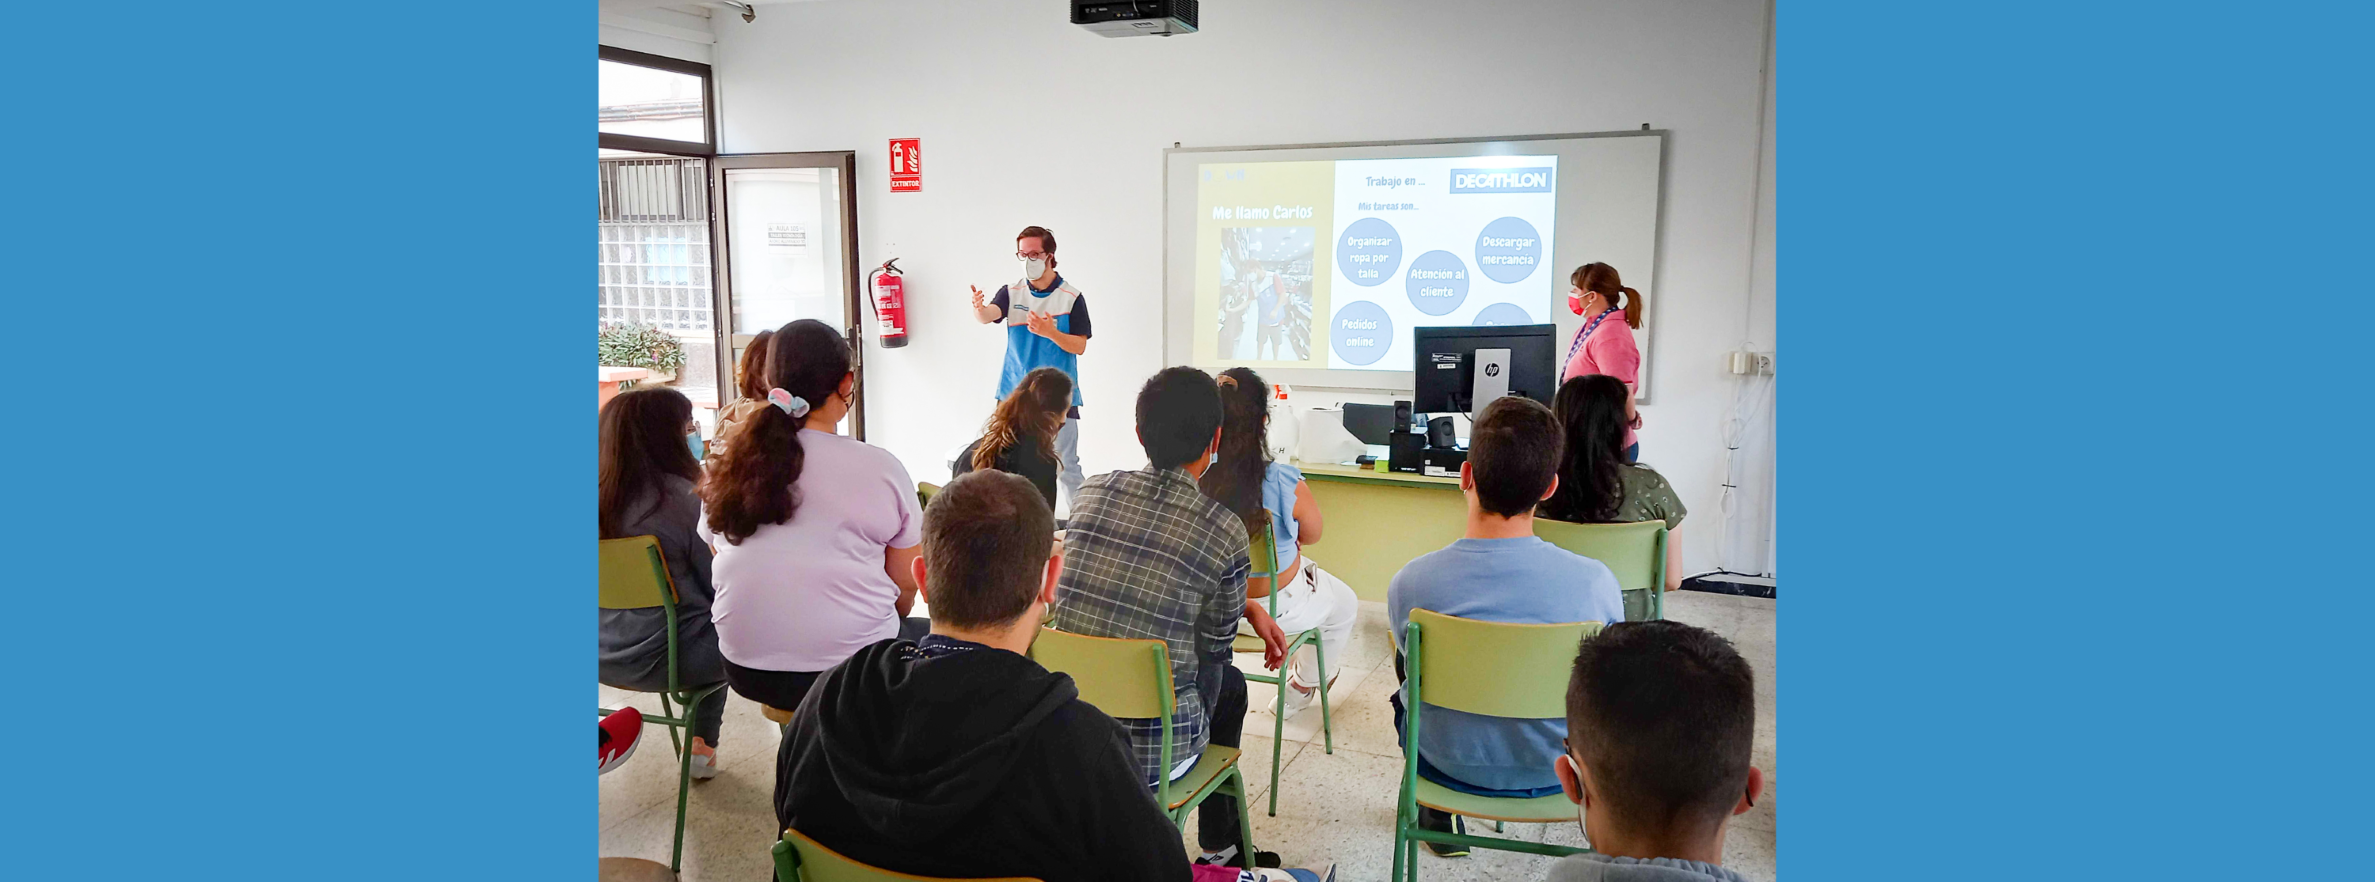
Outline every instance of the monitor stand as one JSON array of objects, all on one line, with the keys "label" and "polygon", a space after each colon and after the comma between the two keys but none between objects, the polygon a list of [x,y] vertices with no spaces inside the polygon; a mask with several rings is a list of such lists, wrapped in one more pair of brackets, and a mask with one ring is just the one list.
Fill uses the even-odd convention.
[{"label": "monitor stand", "polygon": [[1473,351],[1472,391],[1468,416],[1473,420],[1491,402],[1509,393],[1511,362],[1511,350],[1506,348],[1480,348]]}]

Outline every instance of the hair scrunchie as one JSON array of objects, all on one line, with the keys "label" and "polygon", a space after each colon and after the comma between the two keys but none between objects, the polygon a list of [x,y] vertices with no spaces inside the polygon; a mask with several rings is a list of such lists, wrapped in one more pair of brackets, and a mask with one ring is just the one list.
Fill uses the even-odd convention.
[{"label": "hair scrunchie", "polygon": [[771,388],[767,394],[768,401],[789,415],[795,418],[804,418],[810,411],[812,406],[803,398],[793,395],[781,388]]}]

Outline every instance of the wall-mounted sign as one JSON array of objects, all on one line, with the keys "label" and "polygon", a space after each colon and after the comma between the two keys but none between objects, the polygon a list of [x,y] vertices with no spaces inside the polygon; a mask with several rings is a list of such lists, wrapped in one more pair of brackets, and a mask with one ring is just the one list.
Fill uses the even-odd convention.
[{"label": "wall-mounted sign", "polygon": [[890,192],[915,192],[921,190],[920,138],[889,139],[890,179]]}]

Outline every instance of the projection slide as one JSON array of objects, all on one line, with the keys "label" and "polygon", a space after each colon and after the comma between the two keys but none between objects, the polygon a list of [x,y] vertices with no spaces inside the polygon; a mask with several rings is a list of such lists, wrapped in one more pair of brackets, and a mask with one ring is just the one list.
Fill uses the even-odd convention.
[{"label": "projection slide", "polygon": [[1564,302],[1569,276],[1579,265],[1606,261],[1648,304],[1634,336],[1643,360],[1636,400],[1650,401],[1657,347],[1654,327],[1665,310],[1657,286],[1665,132],[1647,130],[1496,138],[1228,147],[1174,147],[1164,152],[1162,361],[1214,370],[1240,365],[1255,367],[1266,381],[1308,388],[1390,394],[1414,390],[1412,339],[1418,327],[1550,325],[1562,353],[1586,322]]},{"label": "projection slide", "polygon": [[1421,326],[1549,324],[1566,280],[1548,264],[1557,210],[1558,155],[1504,155],[1344,160],[1208,163],[1197,166],[1193,364],[1400,372],[1411,370],[1410,328]]}]

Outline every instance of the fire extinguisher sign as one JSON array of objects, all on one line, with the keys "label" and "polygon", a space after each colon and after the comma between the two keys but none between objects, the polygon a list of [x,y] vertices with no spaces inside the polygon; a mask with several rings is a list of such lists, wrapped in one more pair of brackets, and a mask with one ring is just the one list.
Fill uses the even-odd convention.
[{"label": "fire extinguisher sign", "polygon": [[889,139],[890,192],[915,192],[921,190],[920,139]]}]

